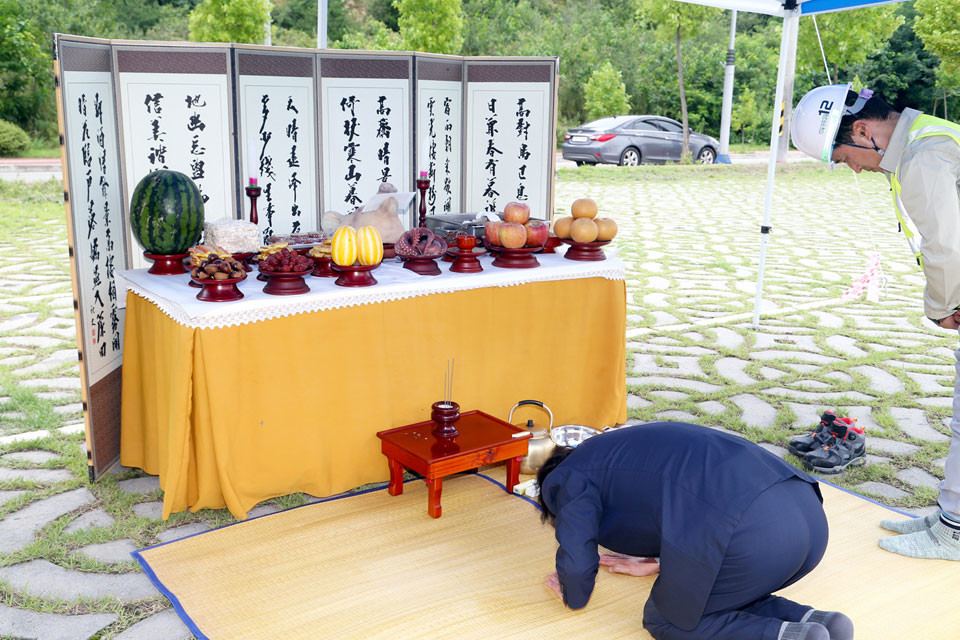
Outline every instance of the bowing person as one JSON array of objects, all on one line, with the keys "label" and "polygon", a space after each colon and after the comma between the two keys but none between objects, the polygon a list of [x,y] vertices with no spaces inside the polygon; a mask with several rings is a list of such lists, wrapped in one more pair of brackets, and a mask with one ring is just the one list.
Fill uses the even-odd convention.
[{"label": "bowing person", "polygon": [[[799,580],[819,563],[827,544],[828,530],[817,481],[748,440],[696,425],[680,423],[656,423],[623,428],[588,439],[575,449],[558,449],[537,473],[543,520],[554,523],[557,538],[556,569],[545,582],[571,608],[580,609],[588,604],[599,565],[607,565],[611,571],[637,575],[659,573],[643,612],[643,626],[656,640],[852,640],[853,624],[845,614],[818,610],[770,594]],[[616,553],[599,556],[598,545]]]}]

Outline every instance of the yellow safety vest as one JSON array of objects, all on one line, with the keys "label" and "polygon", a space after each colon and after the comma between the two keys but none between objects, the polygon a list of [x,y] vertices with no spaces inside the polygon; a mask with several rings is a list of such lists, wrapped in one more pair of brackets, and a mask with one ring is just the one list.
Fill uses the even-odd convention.
[{"label": "yellow safety vest", "polygon": [[[922,114],[916,118],[908,132],[908,145],[918,139],[940,135],[951,137],[960,147],[960,126],[947,120],[928,115]],[[901,206],[900,194],[902,186],[899,180],[899,164],[896,170],[890,177],[896,214],[901,227],[916,258],[918,265],[923,266],[922,254],[914,233],[911,227],[906,223]]]}]

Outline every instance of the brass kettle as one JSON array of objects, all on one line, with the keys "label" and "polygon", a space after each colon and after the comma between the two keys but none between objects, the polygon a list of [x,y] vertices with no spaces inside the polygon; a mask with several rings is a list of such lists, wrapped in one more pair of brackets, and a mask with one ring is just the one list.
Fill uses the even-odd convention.
[{"label": "brass kettle", "polygon": [[517,425],[531,432],[529,440],[528,453],[522,458],[520,470],[521,474],[536,474],[545,461],[550,457],[556,447],[551,435],[554,420],[552,412],[544,403],[536,400],[522,400],[511,408],[508,420],[512,425],[513,412],[518,408],[525,405],[533,405],[541,407],[548,413],[550,422],[546,429],[536,426],[532,420],[528,420],[526,425]]}]

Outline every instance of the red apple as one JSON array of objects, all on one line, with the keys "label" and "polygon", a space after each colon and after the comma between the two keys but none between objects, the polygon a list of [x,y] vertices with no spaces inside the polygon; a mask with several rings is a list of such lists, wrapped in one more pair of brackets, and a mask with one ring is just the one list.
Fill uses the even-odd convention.
[{"label": "red apple", "polygon": [[546,222],[536,219],[527,221],[526,226],[526,246],[531,247],[536,247],[543,246],[546,242],[549,235],[549,226]]},{"label": "red apple", "polygon": [[527,236],[526,229],[523,225],[516,223],[505,222],[500,224],[498,230],[500,243],[503,247],[513,249],[525,247]]},{"label": "red apple", "polygon": [[506,222],[524,224],[530,219],[530,208],[527,204],[519,202],[510,202],[504,207],[503,218]]},{"label": "red apple", "polygon": [[491,245],[500,246],[500,242],[498,229],[502,223],[495,221],[487,221],[484,226],[484,232],[487,240]]}]

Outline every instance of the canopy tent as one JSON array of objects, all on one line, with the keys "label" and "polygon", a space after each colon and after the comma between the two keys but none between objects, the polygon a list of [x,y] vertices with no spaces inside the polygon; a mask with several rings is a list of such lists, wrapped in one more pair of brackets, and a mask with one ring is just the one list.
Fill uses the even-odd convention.
[{"label": "canopy tent", "polygon": [[754,309],[753,326],[759,325],[763,294],[763,283],[768,237],[771,227],[773,193],[777,155],[780,138],[780,108],[784,101],[784,87],[788,69],[793,67],[795,51],[789,44],[795,40],[801,16],[848,10],[898,2],[903,0],[677,0],[683,2],[705,5],[728,10],[753,12],[782,17],[783,21],[777,80],[772,121],[770,150],[761,234],[761,246]]}]

